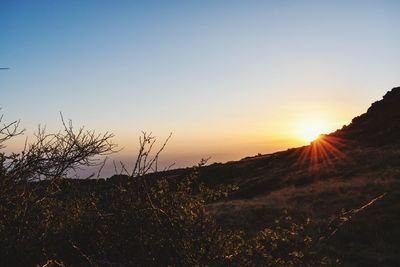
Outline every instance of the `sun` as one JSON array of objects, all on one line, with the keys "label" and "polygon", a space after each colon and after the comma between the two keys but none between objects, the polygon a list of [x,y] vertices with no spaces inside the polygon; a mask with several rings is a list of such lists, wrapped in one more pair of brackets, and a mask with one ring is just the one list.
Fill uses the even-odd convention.
[{"label": "sun", "polygon": [[322,131],[316,128],[309,128],[311,129],[306,129],[303,134],[303,139],[306,141],[311,142],[315,140],[320,136],[321,132]]},{"label": "sun", "polygon": [[306,121],[299,124],[297,132],[298,132],[299,138],[303,140],[303,141],[310,142],[314,141],[319,138],[320,135],[323,134],[327,133],[328,130],[327,123],[321,120],[309,120],[311,121]]}]

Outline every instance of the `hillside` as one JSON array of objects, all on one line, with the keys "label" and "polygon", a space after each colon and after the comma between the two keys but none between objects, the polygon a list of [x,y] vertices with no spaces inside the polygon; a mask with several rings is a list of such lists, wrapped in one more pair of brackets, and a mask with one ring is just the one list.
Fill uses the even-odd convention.
[{"label": "hillside", "polygon": [[[65,126],[64,131],[57,134],[39,134],[37,141],[20,154],[1,152],[0,177],[0,266],[246,266],[250,267],[267,266],[400,266],[400,147],[399,114],[400,88],[394,88],[381,100],[373,104],[366,113],[356,118],[348,125],[333,133],[321,136],[309,145],[270,154],[244,158],[239,161],[152,173],[147,172],[155,162],[147,157],[154,138],[144,135],[140,141],[141,149],[132,176],[117,175],[107,179],[78,179],[66,178],[69,171],[74,170],[84,163],[98,163],[91,156],[108,154],[115,147],[109,134],[99,135]],[[20,134],[17,122],[6,124],[0,143]]]},{"label": "hillside", "polygon": [[354,140],[365,146],[373,146],[392,145],[400,141],[400,87],[394,88],[385,95],[382,100],[373,103],[366,113],[354,118],[350,124],[330,135],[348,140]]},{"label": "hillside", "polygon": [[300,218],[310,218],[325,225],[334,220],[341,212],[362,207],[373,199],[385,194],[383,197],[354,216],[347,226],[338,232],[331,242],[343,259],[346,266],[400,266],[400,244],[400,232],[397,226],[400,221],[400,90],[398,86],[387,93],[382,100],[373,103],[367,112],[353,119],[350,124],[331,134],[324,136],[307,146],[267,155],[249,158],[226,164],[209,166],[202,171],[205,179],[215,182],[238,183],[240,190],[227,201],[216,203],[211,208],[225,224],[235,227],[239,225],[255,229],[269,223],[275,217],[270,214],[280,213],[283,208],[289,210]]},{"label": "hillside", "polygon": [[[218,217],[224,227],[237,229],[246,228],[253,233],[274,222],[274,218],[285,210],[300,220],[310,219],[316,222],[323,228],[333,222],[345,212],[358,209],[376,198],[379,198],[355,214],[329,241],[347,266],[400,266],[400,232],[397,226],[400,220],[400,87],[393,89],[384,96],[382,100],[373,103],[367,112],[353,119],[350,124],[335,132],[321,137],[309,145],[271,154],[245,158],[239,161],[222,164],[213,164],[202,168],[200,172],[201,178],[210,185],[237,184],[240,188],[226,200],[209,205],[209,210]],[[170,177],[181,177],[189,173],[191,169],[181,169],[159,174]]]}]

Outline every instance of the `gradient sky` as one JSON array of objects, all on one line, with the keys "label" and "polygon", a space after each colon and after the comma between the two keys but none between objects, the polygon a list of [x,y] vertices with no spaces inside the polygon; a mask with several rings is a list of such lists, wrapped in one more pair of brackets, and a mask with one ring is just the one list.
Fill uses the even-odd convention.
[{"label": "gradient sky", "polygon": [[166,151],[164,160],[183,166],[197,162],[200,158],[212,156],[212,161],[234,160],[245,156],[269,152],[305,144],[297,132],[315,120],[324,122],[328,131],[338,128],[366,110],[372,102],[378,100],[391,88],[400,85],[400,1],[215,1],[10,1],[0,0],[0,67],[10,67],[10,70],[0,71],[1,110],[10,119],[19,118],[30,134],[40,122],[52,130],[60,127],[59,111],[79,125],[103,131],[109,130],[116,134],[115,141],[125,148],[120,155],[133,154],[141,130],[150,131],[162,138],[173,132],[173,137]]}]

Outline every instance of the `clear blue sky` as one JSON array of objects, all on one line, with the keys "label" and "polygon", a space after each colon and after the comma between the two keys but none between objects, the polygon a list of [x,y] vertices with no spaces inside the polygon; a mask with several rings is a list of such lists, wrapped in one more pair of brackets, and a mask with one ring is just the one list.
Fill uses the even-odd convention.
[{"label": "clear blue sky", "polygon": [[115,132],[117,140],[128,154],[134,149],[140,130],[148,130],[162,137],[172,131],[174,136],[166,155],[168,159],[178,161],[178,165],[190,164],[202,157],[212,156],[215,161],[234,159],[259,152],[264,153],[300,144],[298,129],[316,120],[323,121],[327,131],[340,127],[353,117],[365,111],[372,101],[378,100],[389,89],[400,84],[400,1],[145,1],[2,1],[0,3],[0,66],[11,67],[9,71],[0,71],[1,106],[8,119],[20,118],[27,129],[33,131],[38,123],[46,123],[51,130],[59,127],[59,110],[79,125],[83,124],[101,131],[108,130]]}]

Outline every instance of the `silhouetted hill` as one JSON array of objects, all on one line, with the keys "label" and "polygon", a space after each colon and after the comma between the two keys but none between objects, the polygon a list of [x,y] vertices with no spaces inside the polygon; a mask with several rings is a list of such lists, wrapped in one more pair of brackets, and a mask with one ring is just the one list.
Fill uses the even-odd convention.
[{"label": "silhouetted hill", "polygon": [[[386,94],[383,99],[372,104],[367,112],[353,119],[350,124],[335,132],[321,137],[309,145],[271,154],[245,158],[239,161],[222,164],[213,164],[202,168],[200,172],[201,179],[210,185],[237,184],[240,188],[226,200],[210,205],[210,211],[216,214],[224,227],[246,228],[253,232],[271,223],[282,210],[288,210],[292,215],[304,220],[309,218],[320,223],[322,228],[341,216],[342,211],[362,210],[352,218],[350,223],[344,225],[330,241],[332,245],[344,261],[344,266],[400,266],[400,233],[397,226],[400,222],[400,192],[400,87],[396,87]],[[162,174],[174,178],[190,174],[190,168],[170,171]],[[373,199],[383,195],[382,199],[364,209],[359,209]]]},{"label": "silhouetted hill", "polygon": [[356,141],[364,145],[371,146],[388,145],[386,144],[397,143],[400,141],[400,87],[394,88],[385,95],[382,100],[373,103],[366,113],[354,118],[350,124],[330,135],[349,140]]},{"label": "silhouetted hill", "polygon": [[[380,101],[374,103],[365,114],[357,117],[347,126],[331,134],[321,136],[309,145],[270,154],[247,157],[239,161],[153,173],[135,177],[116,175],[108,179],[51,179],[35,182],[16,179],[33,171],[29,162],[18,161],[19,154],[12,158],[18,163],[15,171],[8,171],[7,158],[2,154],[3,163],[0,201],[1,229],[0,247],[4,248],[0,266],[36,266],[36,262],[47,262],[44,266],[289,266],[337,266],[337,257],[344,266],[400,266],[400,125],[400,88],[394,88]],[[52,259],[63,259],[60,263]],[[326,265],[328,259],[332,265]]]},{"label": "silhouetted hill", "polygon": [[[328,242],[343,261],[343,266],[400,266],[400,232],[398,227],[400,220],[400,87],[393,89],[384,96],[382,100],[373,103],[366,113],[354,118],[350,124],[331,134],[322,136],[307,146],[287,150],[271,154],[245,158],[239,161],[211,164],[198,170],[200,179],[209,185],[216,186],[232,184],[238,185],[239,189],[225,200],[212,203],[208,206],[209,212],[215,214],[223,228],[246,229],[250,234],[274,223],[275,218],[285,210],[300,221],[309,218],[324,230],[334,222],[346,218],[345,223]],[[162,176],[171,179],[180,179],[194,171],[191,167],[149,175],[150,179]],[[102,190],[127,180],[125,176],[116,176],[101,183]],[[352,214],[348,218],[342,214]]]}]

